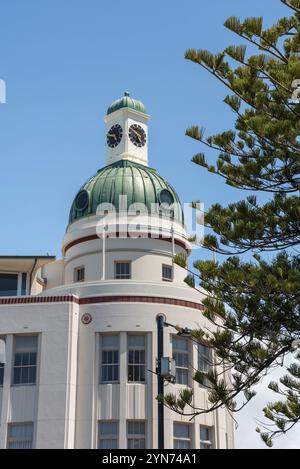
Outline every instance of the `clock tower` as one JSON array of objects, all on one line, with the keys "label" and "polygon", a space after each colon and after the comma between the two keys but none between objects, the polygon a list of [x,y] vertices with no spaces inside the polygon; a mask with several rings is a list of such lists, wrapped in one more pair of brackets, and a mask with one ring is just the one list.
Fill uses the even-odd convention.
[{"label": "clock tower", "polygon": [[149,116],[146,111],[145,107],[142,102],[131,98],[128,92],[124,92],[124,96],[112,103],[109,107],[106,115],[104,119],[106,126],[106,164],[109,165],[120,160],[130,160],[143,165],[148,166],[148,124]]}]

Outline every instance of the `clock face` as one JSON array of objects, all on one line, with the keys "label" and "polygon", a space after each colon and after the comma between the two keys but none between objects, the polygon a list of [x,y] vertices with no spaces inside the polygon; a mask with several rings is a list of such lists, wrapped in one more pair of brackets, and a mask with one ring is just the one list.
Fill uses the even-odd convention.
[{"label": "clock face", "polygon": [[140,125],[136,124],[132,124],[129,129],[129,137],[131,141],[134,145],[138,147],[142,147],[145,145],[146,141],[146,134],[144,130]]},{"label": "clock face", "polygon": [[86,208],[87,208],[89,201],[89,195],[87,191],[85,190],[83,190],[79,192],[76,197],[75,202],[76,209],[82,211]]},{"label": "clock face", "polygon": [[160,191],[159,196],[159,200],[162,207],[166,209],[170,209],[173,206],[174,202],[174,197],[172,193],[167,189],[164,189]]},{"label": "clock face", "polygon": [[110,129],[107,134],[107,145],[112,148],[114,148],[119,144],[121,140],[123,135],[123,131],[121,126],[118,124],[114,124]]}]

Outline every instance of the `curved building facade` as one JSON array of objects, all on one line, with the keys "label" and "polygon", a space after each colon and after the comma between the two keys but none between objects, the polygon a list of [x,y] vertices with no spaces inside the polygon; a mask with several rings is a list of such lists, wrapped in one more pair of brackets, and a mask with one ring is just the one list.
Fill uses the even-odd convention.
[{"label": "curved building facade", "polygon": [[[59,261],[49,257],[0,257],[0,448],[158,448],[163,434],[165,448],[199,449],[233,448],[234,442],[232,418],[223,407],[212,413],[204,413],[191,420],[165,408],[163,422],[159,417],[156,397],[158,393],[157,361],[159,340],[163,339],[162,355],[173,359],[170,373],[177,377],[175,382],[164,380],[164,391],[176,393],[187,386],[193,389],[195,407],[209,408],[207,390],[193,380],[194,369],[208,371],[214,362],[213,352],[201,344],[196,344],[178,332],[173,325],[194,328],[199,324],[210,329],[214,327],[203,315],[202,294],[185,283],[185,270],[172,262],[175,254],[189,255],[191,248],[184,223],[184,212],[179,198],[173,187],[148,164],[148,116],[144,105],[126,94],[110,106],[105,117],[106,130],[106,165],[79,188],[70,211],[69,222],[62,244],[62,257]],[[163,338],[157,336],[157,315],[164,316]]]}]

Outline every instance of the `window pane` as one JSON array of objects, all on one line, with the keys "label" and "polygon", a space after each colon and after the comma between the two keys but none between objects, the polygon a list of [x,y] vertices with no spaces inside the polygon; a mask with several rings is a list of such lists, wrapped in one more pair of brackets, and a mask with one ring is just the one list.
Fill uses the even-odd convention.
[{"label": "window pane", "polygon": [[118,433],[118,422],[101,422],[100,425],[100,434],[103,435],[117,435]]},{"label": "window pane", "polygon": [[209,429],[206,427],[201,426],[200,429],[200,438],[203,442],[204,441],[210,440]]},{"label": "window pane", "polygon": [[30,441],[17,441],[13,442],[8,442],[8,449],[32,449],[32,442]]},{"label": "window pane", "polygon": [[[119,349],[118,351],[119,343],[119,336],[115,335],[116,336],[107,336],[103,335],[101,339],[102,350],[101,357],[102,366],[101,369],[101,381],[106,382],[119,381]],[[113,349],[117,348],[117,350]]]},{"label": "window pane", "polygon": [[8,433],[10,438],[32,438],[33,434],[33,425],[31,424],[10,424]]},{"label": "window pane", "polygon": [[190,449],[190,441],[186,440],[174,440],[174,449]]},{"label": "window pane", "polygon": [[74,268],[74,278],[75,282],[81,282],[85,280],[85,269],[84,267]]},{"label": "window pane", "polygon": [[144,449],[145,447],[145,422],[143,421],[131,421],[127,422],[127,428],[128,442],[127,447],[130,449]]},{"label": "window pane", "polygon": [[21,368],[14,368],[14,378],[13,383],[16,384],[20,384],[21,382]]},{"label": "window pane", "polygon": [[118,447],[118,422],[107,421],[105,422],[99,422],[99,439],[98,448],[103,449],[117,449]]},{"label": "window pane", "polygon": [[4,378],[4,364],[0,364],[0,386],[4,385],[3,384]]},{"label": "window pane", "polygon": [[27,367],[22,367],[20,368],[21,370],[21,383],[19,384],[29,384],[29,368]]},{"label": "window pane", "polygon": [[23,424],[8,424],[8,431],[7,448],[12,449],[32,449],[33,431],[33,423],[27,423]]},{"label": "window pane", "polygon": [[145,366],[140,366],[140,381],[143,382],[145,381]]},{"label": "window pane", "polygon": [[176,423],[175,421],[173,429],[174,439],[174,449],[189,449],[191,445],[190,434],[190,425],[185,423]]},{"label": "window pane", "polygon": [[209,367],[211,367],[211,350],[210,348],[200,344],[198,346],[198,355],[199,365],[199,369],[204,372],[208,372],[209,371]]},{"label": "window pane", "polygon": [[145,382],[145,336],[137,335],[128,335],[127,339],[128,341],[128,380],[130,381]]},{"label": "window pane", "polygon": [[145,336],[141,335],[128,335],[128,345],[131,346],[144,347],[145,345]]},{"label": "window pane", "polygon": [[179,369],[181,368],[177,369],[176,370],[176,383],[186,385],[188,385],[188,371],[183,369]]},{"label": "window pane", "polygon": [[176,375],[176,382],[179,384],[188,385],[189,369],[188,371],[189,365],[189,343],[188,339],[173,337],[173,358],[175,359]]},{"label": "window pane", "polygon": [[187,353],[179,353],[175,352],[173,355],[173,359],[174,358],[176,363],[176,367],[179,367],[188,368],[188,358],[189,358]]},{"label": "window pane", "polygon": [[181,438],[189,438],[189,424],[175,423],[174,424],[174,437]]},{"label": "window pane", "polygon": [[116,439],[101,439],[99,445],[99,449],[118,449],[118,440]]},{"label": "window pane", "polygon": [[15,336],[15,349],[16,351],[29,352],[36,352],[37,346],[37,336],[17,336],[19,335]]},{"label": "window pane", "polygon": [[119,336],[117,335],[103,335],[102,338],[102,347],[119,347]]},{"label": "window pane", "polygon": [[22,273],[22,277],[21,290],[21,295],[26,295],[26,285],[27,275],[26,273]]},{"label": "window pane", "polygon": [[22,362],[22,354],[20,353],[15,353],[15,360],[14,362],[15,366],[21,366]]},{"label": "window pane", "polygon": [[18,282],[18,275],[16,274],[9,274],[1,273],[0,276],[0,296],[16,296],[17,294]]},{"label": "window pane", "polygon": [[36,382],[36,367],[29,367],[28,370],[29,377],[28,379],[28,383],[31,384],[35,384]]},{"label": "window pane", "polygon": [[36,384],[37,356],[37,336],[15,336],[15,348],[14,361],[13,380],[13,384]]},{"label": "window pane", "polygon": [[172,280],[172,268],[171,266],[167,266],[163,265],[162,268],[162,278],[168,280]]},{"label": "window pane", "polygon": [[31,352],[29,355],[29,365],[36,365],[37,361],[37,356],[36,352]]},{"label": "window pane", "polygon": [[106,366],[102,366],[102,370],[101,379],[102,381],[106,381],[108,380],[107,375],[107,370]]},{"label": "window pane", "polygon": [[[198,344],[198,369],[203,373],[208,373],[213,368],[212,359],[212,353],[210,348],[202,344]],[[211,385],[207,378],[205,378],[203,384],[204,387],[208,387]]]},{"label": "window pane", "polygon": [[102,351],[102,364],[107,364],[108,362],[108,352],[106,351]]},{"label": "window pane", "polygon": [[145,449],[145,439],[128,439],[128,449]]},{"label": "window pane", "polygon": [[130,365],[128,367],[128,380],[130,381],[134,381],[133,367],[134,366]]},{"label": "window pane", "polygon": [[29,358],[30,354],[28,353],[23,353],[22,356],[22,361],[21,365],[24,366],[28,366],[29,364]]},{"label": "window pane", "polygon": [[130,272],[130,262],[116,262],[115,265],[115,278],[118,279],[128,279],[131,277]]},{"label": "window pane", "polygon": [[145,433],[145,422],[128,422],[128,434],[131,435],[144,435]]},{"label": "window pane", "polygon": [[173,349],[175,350],[184,351],[188,351],[189,349],[189,344],[188,339],[182,338],[173,337]]},{"label": "window pane", "polygon": [[118,381],[119,379],[119,367],[116,365],[115,364],[112,368],[112,381]]}]

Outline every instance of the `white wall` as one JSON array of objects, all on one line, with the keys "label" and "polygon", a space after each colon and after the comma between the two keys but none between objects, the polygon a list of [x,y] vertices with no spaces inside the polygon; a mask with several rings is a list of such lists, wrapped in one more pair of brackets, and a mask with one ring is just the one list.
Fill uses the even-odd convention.
[{"label": "white wall", "polygon": [[[6,441],[7,423],[13,422],[17,423],[34,421],[35,437],[34,447],[39,448],[61,448],[74,446],[74,410],[76,394],[76,368],[71,365],[77,361],[78,315],[78,306],[74,303],[56,303],[54,304],[29,304],[5,306],[0,305],[0,329],[6,337],[8,362],[5,367],[5,377],[2,392],[2,401],[0,435],[0,448],[6,447]],[[11,386],[12,380],[13,334],[39,334],[38,364],[37,386]]]}]

